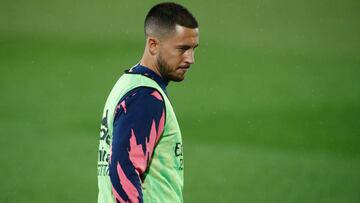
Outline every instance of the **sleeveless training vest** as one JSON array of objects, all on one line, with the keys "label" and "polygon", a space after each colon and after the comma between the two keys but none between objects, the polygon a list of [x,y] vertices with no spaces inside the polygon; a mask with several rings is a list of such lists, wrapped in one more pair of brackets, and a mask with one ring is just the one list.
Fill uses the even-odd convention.
[{"label": "sleeveless training vest", "polygon": [[114,203],[115,201],[112,192],[112,186],[109,175],[110,144],[112,140],[113,124],[115,108],[122,97],[128,92],[135,88],[144,86],[154,88],[160,92],[165,103],[165,119],[164,130],[156,145],[155,145],[151,161],[148,169],[144,175],[145,178],[142,183],[142,190],[144,203],[172,203],[183,202],[182,190],[183,188],[183,164],[182,141],[180,129],[174,112],[171,104],[167,96],[158,84],[153,80],[140,74],[125,73],[118,80],[108,96],[105,106],[101,125],[98,162],[98,184],[99,190],[98,199],[98,203]]}]

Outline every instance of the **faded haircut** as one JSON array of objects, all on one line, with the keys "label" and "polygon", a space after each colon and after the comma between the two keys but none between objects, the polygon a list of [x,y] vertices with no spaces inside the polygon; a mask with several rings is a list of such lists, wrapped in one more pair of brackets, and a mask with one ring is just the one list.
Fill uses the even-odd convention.
[{"label": "faded haircut", "polygon": [[165,2],[156,5],[152,7],[146,16],[144,24],[144,28],[145,36],[147,37],[151,36],[159,38],[165,38],[169,36],[175,32],[176,25],[178,25],[193,29],[198,27],[198,23],[194,16],[184,7],[176,3],[170,2]]}]

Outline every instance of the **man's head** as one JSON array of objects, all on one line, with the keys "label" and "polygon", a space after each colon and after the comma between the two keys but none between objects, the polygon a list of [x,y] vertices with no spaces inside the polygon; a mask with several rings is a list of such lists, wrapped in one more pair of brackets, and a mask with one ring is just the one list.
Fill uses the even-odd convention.
[{"label": "man's head", "polygon": [[198,24],[196,20],[188,10],[179,4],[173,3],[161,3],[151,8],[146,17],[144,25],[146,40],[146,47],[143,60],[152,68],[165,79],[175,81],[182,81],[188,68],[194,63],[194,50],[198,45],[199,37]]}]

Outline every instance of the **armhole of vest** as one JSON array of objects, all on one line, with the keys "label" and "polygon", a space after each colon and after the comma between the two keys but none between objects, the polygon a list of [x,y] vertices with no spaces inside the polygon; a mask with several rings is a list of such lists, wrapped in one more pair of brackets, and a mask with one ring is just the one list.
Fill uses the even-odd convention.
[{"label": "armhole of vest", "polygon": [[[142,85],[143,86],[138,86],[126,92],[123,97],[120,98],[116,105],[117,105],[122,101],[125,96],[126,95],[130,92],[135,90],[139,88],[144,88],[153,89],[155,91],[159,92],[160,95],[164,104],[164,128],[162,133],[161,136],[161,138],[164,131],[165,131],[166,119],[167,118],[166,115],[167,115],[166,102],[164,96],[161,91],[160,91],[156,88],[150,86],[146,86]],[[113,120],[114,122],[115,120],[115,116]],[[160,141],[160,138],[159,139]],[[157,146],[157,143],[156,144]]]},{"label": "armhole of vest", "polygon": [[[161,137],[162,138],[164,131],[165,133],[165,127],[167,118],[166,114],[167,116],[166,102],[164,96],[161,91],[154,87],[148,86],[141,85],[143,86],[139,86],[127,92],[126,95],[129,92],[139,88],[144,88],[153,89],[155,91],[159,92],[160,95],[164,104],[164,124],[163,131],[160,136],[157,143],[155,144],[154,149],[154,151],[156,147],[160,141]],[[144,176],[142,179],[141,177],[142,181],[144,181],[148,173],[150,167],[148,167],[143,174],[144,174]],[[120,100],[119,103],[121,100],[120,98]]]},{"label": "armhole of vest", "polygon": [[[156,88],[149,86],[140,86],[133,89],[142,88],[147,88],[152,89],[158,92],[159,92],[160,95],[162,99],[164,106],[164,124],[163,131],[160,136],[158,140],[159,140],[156,144],[157,145],[160,140],[165,130],[166,121],[167,119],[165,118],[167,118],[166,114],[167,116],[166,102],[164,96],[161,91]],[[154,147],[155,149],[155,146]]]}]

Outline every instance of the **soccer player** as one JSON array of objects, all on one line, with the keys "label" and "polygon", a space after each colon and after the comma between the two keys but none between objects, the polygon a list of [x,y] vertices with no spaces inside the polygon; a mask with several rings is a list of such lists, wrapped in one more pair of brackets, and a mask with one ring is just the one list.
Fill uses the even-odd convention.
[{"label": "soccer player", "polygon": [[166,91],[167,86],[169,81],[182,81],[194,60],[194,53],[199,41],[198,23],[191,13],[181,5],[174,3],[161,3],[151,8],[146,17],[144,25],[146,40],[143,56],[139,63],[124,73],[119,79],[108,96],[105,106],[101,125],[98,164],[98,184],[99,190],[98,203],[122,202],[169,203],[183,202],[182,190],[183,186],[183,157],[181,132],[174,112]]}]

